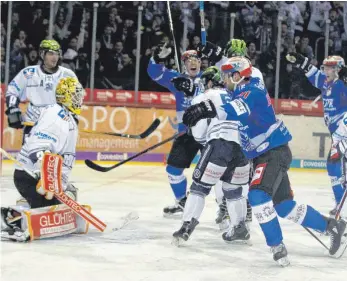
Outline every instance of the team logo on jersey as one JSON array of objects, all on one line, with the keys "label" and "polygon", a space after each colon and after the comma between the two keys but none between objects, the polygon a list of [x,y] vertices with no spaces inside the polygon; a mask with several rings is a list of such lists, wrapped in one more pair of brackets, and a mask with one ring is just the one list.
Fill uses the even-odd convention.
[{"label": "team logo on jersey", "polygon": [[269,145],[269,142],[266,142],[262,144],[255,150],[258,152],[264,151]]},{"label": "team logo on jersey", "polygon": [[45,86],[45,91],[52,91],[53,89],[53,83],[46,83]]},{"label": "team logo on jersey", "polygon": [[193,175],[194,178],[199,179],[201,177],[201,173],[199,169],[195,169]]},{"label": "team logo on jersey", "polygon": [[24,77],[28,79],[29,79],[33,76],[35,72],[35,68],[28,68],[24,70],[23,73]]},{"label": "team logo on jersey", "polygon": [[45,78],[46,81],[53,81],[53,79],[52,75],[46,75]]},{"label": "team logo on jersey", "polygon": [[36,136],[37,136],[39,140],[40,139],[51,140],[56,143],[57,141],[57,139],[45,133],[39,132],[37,132],[33,135]]}]

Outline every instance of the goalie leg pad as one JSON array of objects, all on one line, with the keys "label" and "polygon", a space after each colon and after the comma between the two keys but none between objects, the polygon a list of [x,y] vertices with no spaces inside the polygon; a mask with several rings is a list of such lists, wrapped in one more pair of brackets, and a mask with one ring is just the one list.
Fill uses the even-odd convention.
[{"label": "goalie leg pad", "polygon": [[[35,240],[60,236],[73,233],[87,233],[89,228],[89,224],[83,219],[74,213],[71,209],[64,205],[60,204],[42,208],[32,209],[23,212],[23,217],[21,229],[25,232],[27,229],[30,234],[30,240]],[[90,211],[90,206],[82,206],[87,208],[88,211]]]}]

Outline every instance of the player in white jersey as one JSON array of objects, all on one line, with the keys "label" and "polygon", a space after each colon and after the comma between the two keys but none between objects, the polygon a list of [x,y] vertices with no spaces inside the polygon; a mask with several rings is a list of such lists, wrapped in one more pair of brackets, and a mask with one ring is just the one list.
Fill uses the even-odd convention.
[{"label": "player in white jersey", "polygon": [[[224,48],[224,50],[220,47],[209,42],[204,46],[200,45],[198,48],[198,51],[201,56],[205,56],[209,58],[211,64],[216,66],[221,71],[221,66],[227,62],[229,58],[237,56],[248,57],[247,45],[245,41],[241,39],[230,39]],[[222,183],[218,182],[215,187],[216,200],[219,206],[218,214],[216,219],[216,223],[220,224],[227,215],[226,210],[226,205],[225,198],[223,198]],[[263,76],[259,69],[253,66],[252,67],[252,78],[259,78],[262,83],[264,84]],[[252,222],[252,209],[247,199],[247,222]]]},{"label": "player in white jersey", "polygon": [[[61,57],[61,48],[58,42],[54,40],[43,40],[40,44],[39,51],[40,57],[42,61],[42,65],[29,66],[21,70],[9,84],[6,94],[6,103],[7,107],[6,114],[8,118],[8,126],[19,130],[24,127],[23,132],[23,143],[25,138],[30,132],[32,126],[23,126],[22,122],[36,122],[41,110],[48,105],[56,104],[55,92],[58,82],[61,78],[68,77],[72,77],[77,78],[74,72],[64,67],[59,66],[59,62]],[[28,101],[27,109],[23,117],[18,103]],[[22,198],[17,200],[18,204],[26,205],[28,203]]]},{"label": "player in white jersey", "polygon": [[[250,235],[245,224],[247,210],[246,201],[246,197],[248,190],[249,171],[250,169],[248,161],[244,155],[239,144],[239,134],[237,128],[237,123],[228,121],[221,121],[216,118],[200,120],[192,129],[191,132],[197,142],[201,143],[204,147],[198,163],[193,173],[193,180],[184,210],[183,217],[183,224],[181,228],[173,234],[175,244],[179,244],[182,239],[187,241],[190,236],[197,225],[205,204],[205,198],[209,193],[212,187],[220,180],[222,181],[222,188],[226,201],[227,209],[230,215],[230,229],[222,235],[223,240],[227,242],[232,242],[238,240],[246,241],[250,239]],[[217,67],[208,67],[201,76],[200,88],[203,93],[195,97],[192,101],[192,105],[211,98],[217,104],[221,105],[231,98],[223,86],[220,72]]]},{"label": "player in white jersey", "polygon": [[[26,139],[17,159],[22,165],[16,165],[14,175],[14,183],[17,190],[27,201],[31,209],[47,211],[47,206],[61,204],[55,197],[49,200],[37,192],[40,188],[40,174],[42,157],[46,151],[63,156],[62,179],[62,185],[65,193],[75,200],[77,195],[77,191],[75,187],[68,182],[69,176],[75,161],[76,146],[78,135],[78,128],[76,116],[80,114],[84,94],[84,90],[76,78],[68,77],[60,80],[56,89],[56,104],[46,106],[40,110],[40,114],[35,125]],[[15,206],[17,207],[1,208],[2,227],[1,236],[5,238],[23,241],[29,239],[25,226],[27,222],[23,212],[27,208]]]},{"label": "player in white jersey", "polygon": [[[77,78],[74,72],[64,67],[58,65],[61,57],[61,48],[58,42],[54,40],[43,40],[40,44],[39,54],[42,61],[42,65],[29,66],[21,70],[9,84],[6,94],[6,102],[7,108],[6,112],[8,119],[8,126],[17,129],[23,128],[22,121],[36,122],[42,108],[56,103],[55,90],[60,79],[66,77],[72,77]],[[29,101],[26,112],[23,117],[19,107],[19,103]],[[28,134],[30,131],[30,127],[24,128],[24,134]]]}]

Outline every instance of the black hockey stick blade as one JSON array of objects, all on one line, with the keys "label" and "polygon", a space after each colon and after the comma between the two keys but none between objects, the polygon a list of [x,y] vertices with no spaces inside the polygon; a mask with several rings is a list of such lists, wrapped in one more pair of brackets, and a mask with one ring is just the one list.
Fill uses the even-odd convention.
[{"label": "black hockey stick blade", "polygon": [[108,167],[104,167],[99,165],[88,159],[85,160],[85,164],[90,168],[97,171],[102,172],[107,172],[132,160],[143,154],[144,154],[178,137],[186,133],[187,132],[180,132],[182,133],[177,133],[169,138],[150,147],[120,162],[112,166]]},{"label": "black hockey stick blade", "polygon": [[86,130],[81,131],[85,133],[97,134],[101,134],[113,136],[129,138],[136,139],[143,139],[147,137],[154,132],[159,125],[160,124],[160,120],[159,119],[155,119],[153,122],[145,131],[138,135],[123,134],[119,133],[102,132],[98,132]]}]

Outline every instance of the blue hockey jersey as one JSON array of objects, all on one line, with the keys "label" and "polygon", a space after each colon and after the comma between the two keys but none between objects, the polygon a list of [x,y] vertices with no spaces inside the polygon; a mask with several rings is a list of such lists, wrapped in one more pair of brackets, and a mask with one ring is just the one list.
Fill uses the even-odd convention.
[{"label": "blue hockey jersey", "polygon": [[347,88],[341,80],[337,79],[335,81],[327,82],[326,79],[326,75],[315,67],[312,67],[306,75],[313,86],[321,90],[324,112],[324,119],[327,126],[331,134],[335,132],[338,126],[338,122],[342,119],[344,115],[347,111]]},{"label": "blue hockey jersey", "polygon": [[288,143],[292,138],[291,134],[283,122],[283,121],[277,119],[269,96],[264,86],[260,81],[259,78],[251,78],[250,83],[238,86],[233,93],[233,100],[228,102],[227,100],[223,107],[226,114],[218,117],[222,119],[239,121],[240,144],[247,158],[252,159],[262,154],[271,149]]},{"label": "blue hockey jersey", "polygon": [[[183,92],[181,92],[176,89],[171,81],[172,78],[180,76],[187,76],[186,74],[182,74],[177,71],[167,69],[164,65],[160,64],[156,64],[153,58],[151,58],[148,66],[147,71],[152,80],[153,80],[162,86],[166,88],[175,95],[176,103],[176,110],[178,126],[178,131],[181,132],[186,130],[186,126],[182,122],[182,118],[185,111],[191,104],[192,99],[198,94],[198,89],[193,97],[186,97]],[[201,76],[201,72],[200,72],[195,79]]]}]

